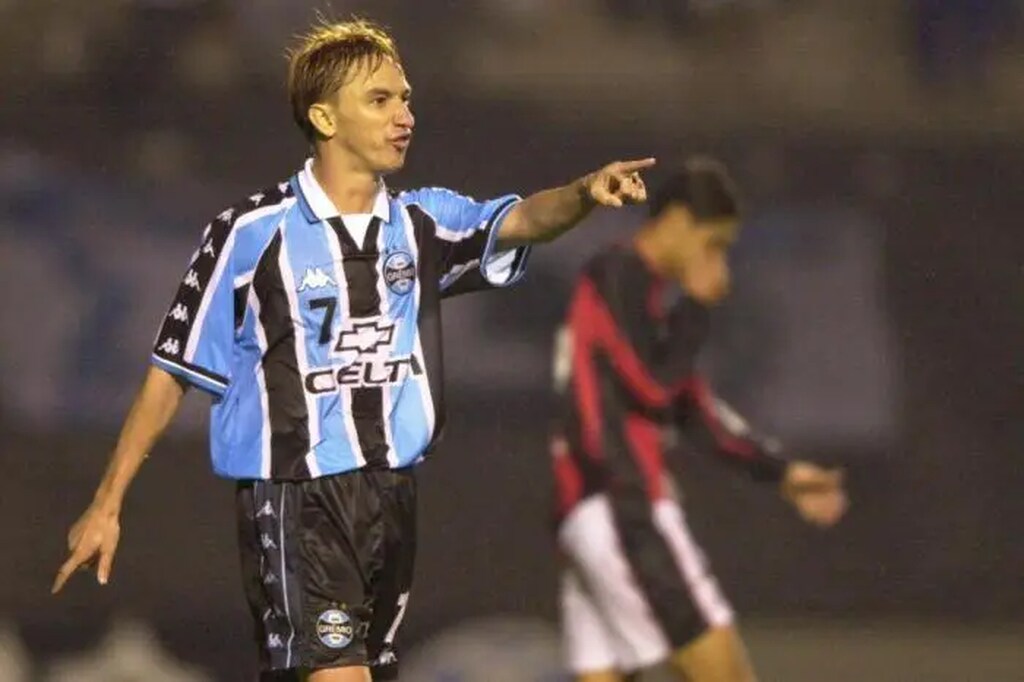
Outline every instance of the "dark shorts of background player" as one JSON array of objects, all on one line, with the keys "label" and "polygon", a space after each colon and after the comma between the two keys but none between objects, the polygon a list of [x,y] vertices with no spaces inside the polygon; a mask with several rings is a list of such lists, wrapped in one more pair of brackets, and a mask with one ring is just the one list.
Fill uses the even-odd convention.
[{"label": "dark shorts of background player", "polygon": [[557,536],[564,563],[562,594],[563,630],[568,667],[576,674],[613,670],[632,672],[659,665],[712,629],[732,626],[735,614],[723,594],[704,554],[690,532],[683,507],[673,499],[648,500],[645,494],[601,494],[582,499],[563,519]]},{"label": "dark shorts of background player", "polygon": [[246,596],[253,616],[263,682],[299,679],[299,670],[369,665],[375,681],[397,678],[397,659],[393,644],[411,589],[416,540],[416,481],[411,469],[357,471],[305,481],[248,481],[238,484],[236,503],[243,579]]}]

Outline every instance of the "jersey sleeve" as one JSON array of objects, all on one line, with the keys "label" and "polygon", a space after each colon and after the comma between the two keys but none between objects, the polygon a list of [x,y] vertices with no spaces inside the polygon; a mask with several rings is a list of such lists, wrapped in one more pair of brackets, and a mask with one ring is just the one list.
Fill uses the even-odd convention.
[{"label": "jersey sleeve", "polygon": [[509,286],[520,280],[525,273],[530,247],[524,246],[502,251],[497,251],[497,239],[503,222],[511,210],[521,199],[516,195],[507,195],[480,202],[447,189],[425,188],[402,193],[398,199],[404,203],[417,205],[435,220],[434,240],[441,256],[440,285],[442,295],[448,296],[491,288]]},{"label": "jersey sleeve", "polygon": [[226,217],[215,220],[204,231],[201,244],[193,256],[157,334],[152,355],[153,364],[216,396],[222,395],[230,383],[235,334],[235,316],[233,259],[234,241],[231,222]]},{"label": "jersey sleeve", "polygon": [[679,393],[675,402],[676,421],[685,437],[695,448],[716,453],[727,461],[743,468],[756,480],[776,482],[782,479],[787,463],[781,455],[781,447],[777,440],[755,433],[743,418],[723,400],[715,395],[703,378],[694,376]]}]

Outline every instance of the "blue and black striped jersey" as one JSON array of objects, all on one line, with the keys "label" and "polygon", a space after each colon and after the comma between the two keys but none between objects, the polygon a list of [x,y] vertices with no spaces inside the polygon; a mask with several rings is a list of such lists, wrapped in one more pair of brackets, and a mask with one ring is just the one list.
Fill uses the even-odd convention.
[{"label": "blue and black striped jersey", "polygon": [[214,471],[227,478],[299,480],[368,467],[399,468],[418,463],[439,433],[444,420],[440,317],[440,299],[461,293],[510,285],[523,276],[529,252],[527,246],[497,254],[496,243],[500,224],[519,198],[513,194],[481,203],[446,189],[423,189],[392,195],[382,186],[362,235],[355,217],[340,216],[315,179],[309,163],[293,177],[224,211],[207,227],[158,334],[152,362],[213,395],[210,441]]}]

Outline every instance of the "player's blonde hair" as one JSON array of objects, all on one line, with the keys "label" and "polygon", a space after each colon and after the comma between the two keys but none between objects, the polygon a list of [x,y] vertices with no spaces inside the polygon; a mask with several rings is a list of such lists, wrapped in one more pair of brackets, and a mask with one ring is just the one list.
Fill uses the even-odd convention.
[{"label": "player's blonde hair", "polygon": [[345,22],[331,22],[321,17],[309,31],[299,36],[287,53],[289,62],[288,77],[288,89],[293,118],[310,142],[316,140],[317,132],[309,119],[308,112],[311,105],[325,100],[339,90],[351,77],[358,66],[367,65],[372,73],[388,58],[400,66],[400,59],[394,39],[385,28],[368,20],[356,18]]}]

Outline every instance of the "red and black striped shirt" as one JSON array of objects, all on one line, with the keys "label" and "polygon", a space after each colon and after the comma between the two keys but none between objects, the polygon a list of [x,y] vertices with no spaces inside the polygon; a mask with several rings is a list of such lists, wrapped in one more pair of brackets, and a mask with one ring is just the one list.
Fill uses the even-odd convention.
[{"label": "red and black striped shirt", "polygon": [[737,414],[715,395],[695,369],[696,357],[707,335],[709,310],[684,294],[679,286],[654,274],[631,246],[610,247],[589,262],[578,279],[556,351],[556,381],[560,396],[559,414],[552,444],[559,514],[564,515],[581,500],[596,493],[639,495],[655,500],[668,496],[663,435],[666,426],[676,424],[694,447],[711,450],[747,469],[757,480],[779,480],[785,465],[773,440],[757,437]]}]

